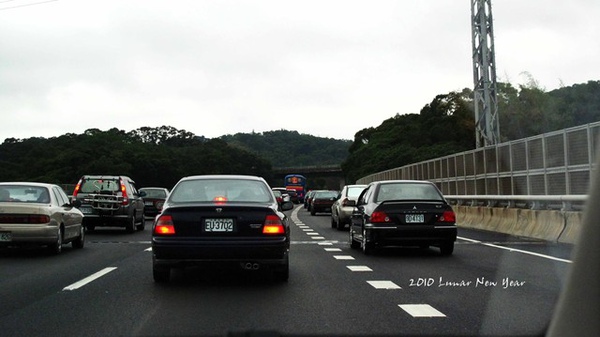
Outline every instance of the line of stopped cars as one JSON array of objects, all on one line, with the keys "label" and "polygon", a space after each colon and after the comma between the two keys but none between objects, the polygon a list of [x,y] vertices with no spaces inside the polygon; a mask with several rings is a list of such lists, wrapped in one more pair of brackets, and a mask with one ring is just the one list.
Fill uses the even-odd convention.
[{"label": "line of stopped cars", "polygon": [[[75,249],[84,247],[86,229],[91,230],[99,226],[121,226],[130,232],[144,229],[145,215],[155,215],[151,237],[153,278],[157,282],[169,282],[172,269],[196,266],[229,265],[244,269],[270,271],[276,280],[286,281],[289,277],[290,226],[285,212],[295,207],[290,199],[283,200],[277,190],[271,188],[263,178],[243,175],[204,175],[186,177],[179,180],[172,190],[152,187],[136,189],[134,181],[125,176],[82,176],[70,199],[58,185],[38,183],[0,183],[0,246],[41,245],[58,254],[65,243],[71,243]],[[349,243],[351,248],[360,248],[366,255],[379,247],[396,246],[439,247],[443,255],[452,255],[457,234],[456,215],[435,184],[425,181],[392,180],[373,182],[367,185],[347,185],[340,191],[317,190],[308,194],[311,214],[331,212],[331,227],[341,230],[349,226]]]}]

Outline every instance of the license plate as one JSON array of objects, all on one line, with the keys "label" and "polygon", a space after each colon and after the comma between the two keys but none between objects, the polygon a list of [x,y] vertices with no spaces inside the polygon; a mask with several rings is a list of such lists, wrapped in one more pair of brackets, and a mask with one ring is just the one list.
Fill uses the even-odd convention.
[{"label": "license plate", "polygon": [[11,232],[0,232],[0,242],[8,242],[12,241],[12,237]]},{"label": "license plate", "polygon": [[152,206],[153,204],[153,202],[151,201],[145,201],[145,205]]},{"label": "license plate", "polygon": [[424,223],[424,215],[422,214],[406,214],[405,217],[405,222],[408,223]]},{"label": "license plate", "polygon": [[218,218],[214,219],[210,217],[209,219],[205,219],[204,224],[204,228],[206,232],[234,232],[234,223],[233,219],[228,219]]}]

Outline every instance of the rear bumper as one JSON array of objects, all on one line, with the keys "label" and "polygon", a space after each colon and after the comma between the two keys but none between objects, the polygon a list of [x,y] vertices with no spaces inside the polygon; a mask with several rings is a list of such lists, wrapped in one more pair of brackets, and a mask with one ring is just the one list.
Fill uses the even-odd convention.
[{"label": "rear bumper", "polygon": [[184,239],[152,237],[153,263],[155,267],[178,267],[221,264],[257,263],[261,265],[284,265],[288,263],[289,243],[288,238],[274,238],[267,240],[247,240],[243,239],[227,240],[212,240]]},{"label": "rear bumper", "polygon": [[82,222],[84,226],[91,226],[100,227],[104,226],[109,227],[125,227],[130,221],[130,217],[127,215],[91,215],[87,214],[83,217]]},{"label": "rear bumper", "polygon": [[13,226],[7,225],[0,226],[0,232],[10,232],[11,241],[0,241],[0,246],[6,246],[26,244],[46,244],[55,243],[57,240],[57,235],[58,231],[56,226],[40,225],[17,225]]},{"label": "rear bumper", "polygon": [[379,227],[371,225],[365,225],[367,241],[380,246],[388,246],[392,245],[407,246],[415,245],[415,246],[427,244],[428,245],[437,245],[456,241],[457,235],[457,225],[441,225],[437,226],[429,225],[416,225],[388,227]]}]

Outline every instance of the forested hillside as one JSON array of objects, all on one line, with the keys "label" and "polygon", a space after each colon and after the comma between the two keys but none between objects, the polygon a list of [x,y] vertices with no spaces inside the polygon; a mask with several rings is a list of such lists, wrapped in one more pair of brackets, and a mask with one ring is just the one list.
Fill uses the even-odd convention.
[{"label": "forested hillside", "polygon": [[221,139],[231,145],[257,154],[271,162],[274,167],[314,166],[317,165],[338,165],[345,160],[348,154],[348,150],[352,142],[349,140],[340,140],[329,138],[323,138],[305,134],[301,134],[296,131],[282,130],[248,134],[240,133],[222,136]]}]

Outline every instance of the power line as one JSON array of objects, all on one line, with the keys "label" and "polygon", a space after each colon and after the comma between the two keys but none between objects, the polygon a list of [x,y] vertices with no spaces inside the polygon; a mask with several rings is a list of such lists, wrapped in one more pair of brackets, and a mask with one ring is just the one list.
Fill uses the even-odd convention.
[{"label": "power line", "polygon": [[[9,7],[0,8],[0,11],[11,9],[19,8],[24,7],[32,6],[46,3],[59,1],[57,0],[46,0],[48,1],[44,1],[33,3],[20,5]],[[6,0],[4,1],[0,1],[0,3],[3,3],[15,1],[17,0]]]}]

